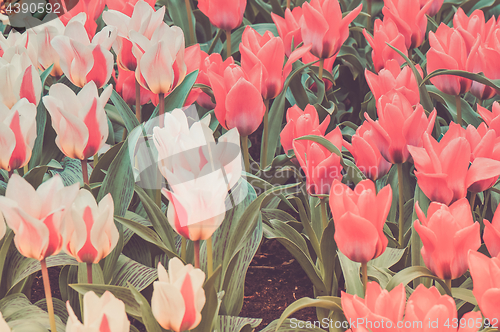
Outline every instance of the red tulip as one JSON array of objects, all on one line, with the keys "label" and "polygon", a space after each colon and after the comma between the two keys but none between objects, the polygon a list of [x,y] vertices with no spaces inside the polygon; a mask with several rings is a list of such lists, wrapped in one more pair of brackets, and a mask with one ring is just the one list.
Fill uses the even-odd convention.
[{"label": "red tulip", "polygon": [[451,126],[447,133],[438,142],[427,133],[423,135],[423,147],[408,147],[413,158],[416,170],[415,174],[420,188],[430,200],[442,203],[448,205],[466,196],[467,190],[474,183],[500,175],[500,162],[489,158],[479,157],[474,159],[470,166],[471,152],[471,148],[469,143],[460,130],[459,125]]},{"label": "red tulip", "polygon": [[490,258],[476,251],[470,251],[468,258],[468,263],[470,268],[470,272],[473,282],[473,294],[476,299],[482,314],[489,323],[496,328],[498,328],[500,320],[500,280],[498,277],[500,273],[500,258],[496,257]]},{"label": "red tulip", "polygon": [[342,45],[349,36],[349,25],[357,16],[361,12],[362,6],[361,4],[343,18],[340,6],[338,0],[311,0],[311,2],[304,2],[302,7],[303,15],[301,22],[302,37],[305,45],[312,44],[311,53],[319,58],[325,59],[336,55],[339,51]]},{"label": "red tulip", "polygon": [[405,42],[407,49],[412,49],[420,46],[425,38],[427,26],[427,19],[426,14],[432,3],[428,2],[424,7],[420,8],[420,2],[413,0],[384,0],[384,6],[382,12],[384,16],[391,19],[396,25],[399,31],[405,38]]},{"label": "red tulip", "polygon": [[388,242],[383,230],[390,208],[392,199],[392,191],[389,185],[385,186],[378,194],[373,181],[369,180],[364,180],[358,183],[354,190],[335,179],[331,188],[329,201],[335,227],[335,241],[340,251],[351,260],[356,262],[365,263],[381,255],[386,249]]},{"label": "red tulip", "polygon": [[468,270],[467,257],[468,251],[472,250],[476,251],[481,246],[480,231],[480,224],[473,221],[469,203],[466,198],[462,198],[450,205],[449,207],[441,203],[433,202],[429,206],[426,217],[416,201],[415,207],[419,221],[414,220],[414,226],[422,241],[423,245],[421,252],[424,261],[427,267],[437,276],[442,279],[454,279],[459,277]]},{"label": "red tulip", "polygon": [[238,27],[242,24],[244,11],[245,12],[247,0],[198,0],[198,6],[199,10],[208,17],[213,25],[223,30],[230,31]]},{"label": "red tulip", "polygon": [[500,137],[500,105],[496,100],[492,105],[492,111],[489,111],[485,108],[479,105],[477,105],[477,110],[480,115],[489,128],[495,130],[496,134],[496,135]]},{"label": "red tulip", "polygon": [[356,165],[364,175],[374,181],[383,177],[391,168],[392,164],[386,161],[382,156],[373,138],[373,129],[369,122],[365,121],[361,126],[359,126],[352,138],[352,145],[344,141],[344,147],[351,153],[355,160]]},{"label": "red tulip", "polygon": [[[109,10],[112,10],[120,12],[128,16],[132,16],[135,7],[138,2],[143,1],[141,0],[106,0],[106,4]],[[154,9],[155,4],[157,0],[143,0],[145,1]]]},{"label": "red tulip", "polygon": [[317,111],[313,106],[308,104],[303,112],[296,104],[287,110],[286,117],[287,123],[280,134],[280,140],[284,150],[286,153],[293,148],[293,140],[302,136],[309,135],[315,130],[319,131],[320,135],[324,136],[326,130],[330,122],[330,117],[328,114],[323,121],[319,124],[319,117]]},{"label": "red tulip", "polygon": [[364,28],[363,33],[369,44],[373,50],[371,55],[375,71],[378,72],[383,68],[388,61],[392,59],[396,60],[399,65],[402,65],[406,61],[398,53],[387,45],[387,42],[407,56],[408,52],[405,42],[405,36],[399,31],[397,26],[392,19],[385,17],[383,21],[379,19],[375,20],[374,25],[374,33],[373,38]]},{"label": "red tulip", "polygon": [[[386,62],[384,69],[380,70],[379,74],[377,75],[365,69],[365,74],[366,80],[373,94],[375,101],[378,101],[381,96],[395,90],[401,93],[409,101],[412,106],[420,103],[419,88],[417,81],[410,67],[406,66],[401,70],[400,66],[396,60],[390,60]],[[419,65],[416,65],[421,74],[422,76],[422,72]]]},{"label": "red tulip", "polygon": [[431,133],[433,128],[436,115],[435,109],[427,119],[422,106],[419,103],[414,110],[409,101],[400,92],[394,91],[388,95],[384,95],[378,100],[377,113],[380,119],[373,121],[365,112],[365,117],[372,126],[372,137],[382,156],[389,162],[393,164],[403,163],[407,161],[410,155],[408,151],[409,146],[422,146],[422,135],[425,133]]},{"label": "red tulip", "polygon": [[227,129],[237,128],[240,136],[247,136],[254,132],[262,122],[265,111],[265,106],[261,94],[259,71],[255,71],[253,77],[249,77],[239,66],[233,64],[228,66],[223,72],[223,76],[217,73],[215,69],[209,68],[208,74],[216,102],[215,115],[222,126]]},{"label": "red tulip", "polygon": [[434,16],[438,13],[441,8],[442,4],[443,4],[444,0],[420,0],[420,7],[422,8],[429,2],[431,2],[431,4],[427,9],[427,10],[426,14],[430,16]]},{"label": "red tulip", "polygon": [[[135,105],[136,99],[136,82],[135,73],[132,71],[128,71],[118,66],[118,75],[116,79],[116,90],[121,96],[127,104],[131,105]],[[141,105],[147,104],[150,100],[153,104],[157,105],[159,101],[158,96],[150,91],[140,86],[140,101]]]},{"label": "red tulip", "polygon": [[461,7],[459,7],[456,12],[453,18],[453,26],[462,36],[466,45],[467,53],[470,53],[478,37],[481,45],[486,42],[495,28],[495,18],[493,17],[486,23],[483,10],[475,10],[470,17],[467,16]]},{"label": "red tulip", "polygon": [[366,295],[364,299],[357,296],[348,294],[342,291],[341,294],[341,303],[344,314],[347,320],[357,324],[351,325],[352,332],[366,332],[370,330],[373,332],[383,332],[387,331],[386,327],[389,325],[395,328],[402,320],[406,302],[406,292],[403,284],[400,284],[389,292],[381,288],[379,284],[375,282],[368,282],[366,291]]},{"label": "red tulip", "polygon": [[291,12],[288,7],[285,11],[285,18],[282,17],[271,12],[271,16],[275,24],[278,31],[279,35],[283,41],[285,49],[285,53],[288,58],[292,52],[292,43],[295,49],[302,41],[302,36],[301,32],[300,21],[303,15],[301,7],[295,7]]},{"label": "red tulip", "polygon": [[310,50],[311,46],[301,47],[293,51],[284,66],[285,54],[283,41],[280,37],[275,37],[268,31],[262,36],[248,25],[244,31],[242,37],[242,42],[240,43],[241,63],[242,69],[248,73],[252,72],[257,64],[263,68],[262,75],[261,93],[264,99],[274,99],[282,90],[285,81],[292,69],[292,64]]},{"label": "red tulip", "polygon": [[[462,70],[468,71],[472,68],[471,58],[468,53],[464,39],[457,29],[451,28],[442,23],[434,34],[431,30],[429,34],[430,49],[427,53],[427,71],[430,73],[439,69]],[[472,83],[471,80],[462,77],[450,75],[440,75],[431,79],[431,81],[438,89],[447,94],[454,95],[458,95],[469,91]],[[478,42],[471,52],[474,53],[479,45]]]},{"label": "red tulip", "polygon": [[[408,299],[405,312],[405,322],[404,326],[409,328],[402,329],[402,331],[409,332],[428,332],[435,331],[439,332],[450,331],[473,332],[478,330],[477,322],[482,320],[481,312],[472,312],[466,313],[459,321],[457,318],[457,311],[455,302],[453,298],[447,295],[441,295],[437,288],[433,286],[428,289],[421,283],[413,292]],[[455,326],[460,327],[458,330]]]},{"label": "red tulip", "polygon": [[497,208],[493,217],[491,223],[485,219],[483,221],[485,226],[483,236],[484,242],[491,256],[495,257],[499,256],[500,252],[500,209]]}]

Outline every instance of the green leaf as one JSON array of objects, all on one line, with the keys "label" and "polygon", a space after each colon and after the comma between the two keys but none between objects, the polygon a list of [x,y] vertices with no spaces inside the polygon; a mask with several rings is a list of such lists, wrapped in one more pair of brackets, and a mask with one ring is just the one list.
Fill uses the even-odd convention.
[{"label": "green leaf", "polygon": [[[92,283],[95,284],[104,284],[104,279],[103,272],[99,264],[92,264]],[[87,264],[85,263],[78,263],[78,282],[81,283],[88,283],[87,276]]]},{"label": "green leaf", "polygon": [[122,254],[118,259],[113,276],[113,285],[125,287],[129,283],[135,287],[139,291],[143,290],[155,281],[158,277],[156,269],[146,266],[135,261]]},{"label": "green leaf", "polygon": [[[186,42],[187,43],[197,44],[196,36],[195,32],[195,40],[190,42],[190,34],[188,16],[186,8],[186,2],[183,0],[167,0],[167,4],[168,12],[173,21],[175,25],[180,27],[183,31]],[[191,10],[190,14],[192,19],[192,24],[193,24],[192,28],[196,31],[196,20]]]},{"label": "green leaf", "polygon": [[375,266],[381,268],[389,268],[391,267],[399,261],[403,255],[405,251],[405,249],[399,249],[387,247],[383,254],[376,258],[371,260],[367,263],[368,265]]},{"label": "green leaf", "polygon": [[[413,266],[425,266],[422,255],[421,254],[422,242],[412,223],[411,228],[412,226],[411,244],[410,248],[411,252],[411,261]],[[414,202],[419,205],[420,209],[426,214],[428,208],[430,204],[430,201],[421,190],[417,184],[415,188],[414,198]],[[413,283],[414,289],[424,280],[419,279],[414,279]],[[412,220],[414,221],[418,219],[415,208],[414,206],[412,216]]]},{"label": "green leaf", "polygon": [[477,301],[471,290],[463,288],[452,288],[451,291],[453,297],[457,299],[459,299],[472,304],[476,306],[478,305]]},{"label": "green leaf", "polygon": [[127,104],[117,92],[113,88],[110,98],[114,105],[116,109],[119,113],[125,125],[125,127],[129,133],[136,127],[139,125],[139,121],[137,120],[136,116]]},{"label": "green leaf", "polygon": [[162,332],[162,328],[161,328],[153,314],[149,303],[139,291],[131,284],[127,282],[127,285],[135,299],[141,308],[141,314],[142,320],[148,332]]},{"label": "green leaf", "polygon": [[219,315],[217,323],[217,331],[224,332],[238,332],[242,331],[245,327],[249,327],[251,331],[255,329],[263,320],[259,318],[251,318],[231,316]]},{"label": "green leaf", "polygon": [[159,248],[167,253],[169,257],[176,257],[177,255],[164,245],[164,244],[160,238],[157,233],[152,230],[147,226],[140,223],[136,221],[124,218],[119,217],[115,217],[115,220],[119,222],[123,225],[129,230],[136,234],[146,241],[151,243],[155,245]]},{"label": "green leaf", "polygon": [[[53,304],[54,312],[56,316],[60,318],[63,324],[66,324],[69,315],[67,310],[66,303],[55,297],[52,298]],[[36,302],[35,305],[44,311],[48,312],[46,300],[45,298]]]},{"label": "green leaf", "polygon": [[30,169],[28,173],[24,176],[24,179],[28,182],[36,189],[38,188],[38,187],[43,181],[44,176],[48,169],[48,166],[37,166],[31,169]]},{"label": "green leaf", "polygon": [[417,278],[425,277],[430,278],[434,280],[439,283],[446,292],[446,294],[451,296],[451,290],[448,288],[443,280],[435,276],[430,270],[425,267],[419,266],[412,266],[404,269],[400,271],[395,275],[393,277],[386,288],[389,292],[390,291],[400,284],[407,285],[411,281]]},{"label": "green leaf", "polygon": [[493,88],[500,91],[500,85],[498,85],[493,81],[489,79],[482,73],[473,73],[466,71],[458,70],[438,69],[431,73],[426,76],[420,84],[424,84],[432,78],[443,75],[448,75],[457,76],[470,79],[477,82]]},{"label": "green leaf", "polygon": [[323,278],[323,282],[327,287],[327,294],[329,295],[336,294],[338,285],[335,274],[335,270],[336,260],[334,255],[337,250],[337,246],[334,238],[334,234],[335,230],[333,221],[330,221],[327,226],[324,230],[321,240],[321,251],[323,259],[322,264]]},{"label": "green leaf", "polygon": [[[64,157],[63,161],[61,162],[62,168],[61,170],[57,169],[49,170],[49,173],[53,176],[59,174],[65,186],[69,186],[76,183],[83,185],[83,178],[82,171],[81,160],[77,159],[73,159],[68,157]],[[91,166],[87,165],[89,175],[92,170]]]},{"label": "green leaf", "polygon": [[37,134],[34,145],[32,150],[32,154],[29,163],[29,167],[30,169],[40,164],[43,151],[44,138],[47,119],[47,111],[45,107],[43,102],[40,102],[37,107],[36,122],[36,132]]},{"label": "green leaf", "polygon": [[364,290],[363,285],[360,278],[360,271],[361,263],[354,262],[345,256],[342,252],[338,251],[339,258],[346,285],[346,291],[348,294],[355,295],[362,298],[364,297]]}]

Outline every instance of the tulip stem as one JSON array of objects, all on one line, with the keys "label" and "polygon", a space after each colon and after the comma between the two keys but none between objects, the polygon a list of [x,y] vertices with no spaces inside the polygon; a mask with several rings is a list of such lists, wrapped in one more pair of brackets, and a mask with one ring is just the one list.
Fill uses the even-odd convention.
[{"label": "tulip stem", "polygon": [[287,0],[287,9],[290,9],[291,1],[292,0]]},{"label": "tulip stem", "polygon": [[9,171],[8,170],[8,174],[9,180],[14,173],[14,170],[13,169]]},{"label": "tulip stem", "polygon": [[216,45],[218,40],[219,40],[221,35],[223,32],[223,30],[219,28],[211,44],[207,53],[210,55],[213,51]]},{"label": "tulip stem", "polygon": [[164,127],[164,122],[165,104],[165,100],[164,93],[160,93],[159,96],[159,127],[162,128]]},{"label": "tulip stem", "polygon": [[327,204],[326,199],[325,197],[321,197],[320,200],[321,218],[322,225],[323,227],[323,232],[324,230],[328,226],[327,215]]},{"label": "tulip stem", "polygon": [[82,172],[82,173],[84,184],[85,184],[89,185],[88,170],[87,165],[87,161],[88,160],[85,159],[81,160]]},{"label": "tulip stem", "polygon": [[475,201],[477,194],[478,193],[472,192],[471,195],[470,204],[472,215],[473,220],[475,220],[474,213],[474,209]]},{"label": "tulip stem", "polygon": [[242,136],[241,139],[241,144],[242,146],[244,159],[245,169],[246,172],[250,173],[249,150],[248,152],[248,136]]},{"label": "tulip stem", "polygon": [[232,54],[231,49],[231,32],[230,30],[226,30],[226,59],[230,57]]},{"label": "tulip stem", "polygon": [[198,240],[196,241],[194,241],[194,252],[195,268],[200,268],[200,241]]},{"label": "tulip stem", "polygon": [[452,280],[450,279],[445,279],[444,281],[449,290],[451,291],[452,286],[451,284]]},{"label": "tulip stem", "polygon": [[97,151],[93,158],[93,164],[94,170],[98,162],[98,154]]},{"label": "tulip stem", "polygon": [[143,122],[142,121],[141,105],[140,98],[140,85],[136,78],[135,85],[135,98],[136,102],[135,107],[136,113],[136,117],[139,123]]},{"label": "tulip stem", "polygon": [[57,332],[55,319],[54,312],[52,297],[49,278],[48,271],[45,258],[40,261],[42,273],[42,277],[44,285],[44,288],[46,300],[50,323],[51,328],[51,332]]},{"label": "tulip stem", "polygon": [[28,168],[28,164],[26,164],[23,168],[23,176],[24,176],[28,173],[29,169]]},{"label": "tulip stem", "polygon": [[369,32],[371,29],[371,24],[372,6],[372,0],[367,0],[367,13],[368,13],[366,25],[366,28]]},{"label": "tulip stem", "polygon": [[207,280],[213,273],[213,266],[212,247],[212,237],[209,237],[206,241],[207,266]]},{"label": "tulip stem", "polygon": [[190,0],[185,0],[186,9],[188,21],[190,38],[190,45],[196,44],[195,43],[195,33],[193,28],[192,13],[191,7]]},{"label": "tulip stem", "polygon": [[479,220],[483,220],[486,212],[487,206],[490,196],[490,190],[487,190],[486,193],[485,197],[484,202],[483,208],[481,214],[481,219]]},{"label": "tulip stem", "polygon": [[404,230],[403,231],[404,223],[404,207],[403,186],[403,165],[404,164],[401,163],[397,164],[398,177],[399,199],[399,234],[398,241],[400,248],[403,248],[403,244]]},{"label": "tulip stem", "polygon": [[319,62],[319,73],[318,75],[320,80],[324,79],[323,78],[323,72],[324,64],[324,60],[322,57]]},{"label": "tulip stem", "polygon": [[187,257],[186,251],[186,247],[187,241],[185,237],[181,237],[181,258],[185,263],[186,261],[186,255]]},{"label": "tulip stem", "polygon": [[367,263],[362,261],[361,266],[362,280],[364,292],[365,299],[366,297],[366,293],[368,280],[367,267]]},{"label": "tulip stem", "polygon": [[86,263],[87,277],[87,282],[88,284],[92,284],[93,282],[92,274],[92,270],[93,264],[88,262]]},{"label": "tulip stem", "polygon": [[267,157],[268,147],[269,125],[269,100],[265,98],[264,102],[265,106],[265,111],[263,120],[264,124],[262,140],[262,144],[261,163],[261,169],[263,169],[267,167]]},{"label": "tulip stem", "polygon": [[457,114],[457,122],[462,128],[462,115],[461,104],[461,100],[460,95],[456,95],[455,98]]}]

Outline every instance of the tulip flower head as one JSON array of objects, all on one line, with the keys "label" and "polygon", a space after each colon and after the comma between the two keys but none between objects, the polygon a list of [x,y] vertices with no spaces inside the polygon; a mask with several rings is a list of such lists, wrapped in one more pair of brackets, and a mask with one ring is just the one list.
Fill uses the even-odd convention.
[{"label": "tulip flower head", "polygon": [[488,251],[492,257],[497,257],[500,253],[500,209],[497,208],[492,219],[491,223],[485,219],[483,221],[485,227],[483,235],[483,239]]},{"label": "tulip flower head", "polygon": [[438,13],[441,8],[442,4],[443,4],[444,0],[420,0],[420,8],[423,8],[428,2],[432,2],[430,6],[427,6],[427,12],[426,14],[432,17],[433,16],[434,16]]},{"label": "tulip flower head", "polygon": [[500,104],[496,101],[495,101],[492,106],[492,110],[490,111],[480,105],[477,105],[477,110],[484,122],[487,124],[488,128],[495,130],[497,136],[500,136]]},{"label": "tulip flower head", "polygon": [[88,291],[83,297],[84,320],[83,325],[78,319],[68,301],[66,303],[67,310],[69,315],[66,327],[66,332],[94,331],[105,332],[103,331],[116,332],[129,332],[130,328],[130,322],[128,319],[125,309],[125,304],[114,296],[111,292],[107,291],[99,298],[93,291]]},{"label": "tulip flower head", "polygon": [[484,13],[482,10],[476,10],[469,16],[466,15],[463,9],[459,6],[453,18],[453,26],[462,36],[466,45],[468,55],[479,37],[480,44],[484,44],[489,38],[495,28],[495,18],[493,17],[486,23]]},{"label": "tulip flower head", "polygon": [[466,198],[462,198],[449,206],[432,201],[427,211],[427,218],[416,201],[415,208],[419,220],[414,220],[414,226],[422,241],[423,245],[421,252],[424,261],[427,267],[439,278],[452,280],[461,276],[468,269],[467,256],[469,250],[476,251],[481,246],[480,231],[480,224],[474,222],[468,200]]},{"label": "tulip flower head", "polygon": [[294,49],[302,42],[302,36],[301,32],[300,21],[302,17],[302,7],[296,7],[291,11],[288,7],[285,11],[285,16],[284,18],[271,12],[271,16],[275,24],[278,31],[279,35],[283,41],[285,49],[285,53],[288,58]]},{"label": "tulip flower head", "polygon": [[71,207],[70,211],[65,219],[65,224],[64,239],[65,243],[64,250],[79,262],[92,263],[96,264],[113,250],[117,243],[119,238],[119,233],[114,222],[114,203],[111,194],[107,194],[97,205],[95,199],[89,191],[85,189],[81,189]]},{"label": "tulip flower head", "polygon": [[[112,11],[111,10],[120,12],[130,17],[133,13],[135,7],[137,3],[141,1],[142,0],[106,0],[106,5],[110,11]],[[143,0],[146,1],[153,9],[157,0]],[[104,19],[104,15],[103,13],[103,17]]]},{"label": "tulip flower head", "polygon": [[198,6],[199,10],[208,17],[212,25],[226,31],[230,31],[238,27],[242,24],[244,12],[246,8],[247,0],[198,0]]},{"label": "tulip flower head", "polygon": [[47,96],[43,98],[44,104],[51,116],[52,120],[52,126],[57,134],[56,143],[60,150],[68,157],[83,160],[92,156],[102,148],[108,137],[108,124],[104,107],[110,97],[112,90],[112,85],[108,86],[99,97],[96,84],[93,81],[84,86],[77,95],[67,86],[61,83],[52,85]]},{"label": "tulip flower head", "polygon": [[[120,66],[118,66],[118,75],[115,79],[116,85],[116,92],[121,95],[121,96],[126,103],[130,105],[135,105],[136,99],[136,82],[135,73],[132,71],[128,71]],[[153,104],[157,105],[159,101],[158,95],[154,94],[150,91],[140,86],[140,101],[141,105],[144,105],[151,101]]]},{"label": "tulip flower head", "polygon": [[377,194],[374,182],[370,180],[364,180],[358,183],[354,190],[334,179],[330,193],[330,198],[329,200],[335,226],[335,241],[340,251],[351,260],[357,262],[365,263],[381,255],[387,247],[388,241],[383,231],[383,227],[385,223],[390,209],[392,198],[392,191],[390,186],[386,186]]},{"label": "tulip flower head", "polygon": [[6,38],[0,33],[0,57],[3,57],[5,59],[11,59],[15,54],[20,55],[26,53],[30,59],[32,64],[36,67],[38,67],[38,57],[40,51],[38,45],[35,31],[30,29],[23,33],[22,34],[13,29],[10,32]]},{"label": "tulip flower head", "polygon": [[13,174],[8,182],[5,197],[0,196],[0,209],[7,224],[15,233],[14,242],[19,252],[26,257],[42,260],[49,256],[59,253],[63,245],[62,231],[64,214],[75,198],[78,192],[78,183],[65,188],[61,178],[57,175],[43,183],[35,190],[29,183],[17,174]]},{"label": "tulip flower head", "polygon": [[190,330],[198,326],[201,320],[201,311],[206,302],[205,293],[202,287],[205,280],[205,274],[202,270],[195,268],[190,264],[185,265],[176,257],[169,260],[169,267],[167,272],[160,262],[158,265],[158,281],[153,282],[153,293],[151,301],[151,308],[154,316],[158,322],[164,329],[171,330],[178,332]]}]

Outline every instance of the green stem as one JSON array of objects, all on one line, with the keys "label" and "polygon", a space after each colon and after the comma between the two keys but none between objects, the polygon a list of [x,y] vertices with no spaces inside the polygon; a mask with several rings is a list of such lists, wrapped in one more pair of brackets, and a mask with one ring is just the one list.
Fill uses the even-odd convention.
[{"label": "green stem", "polygon": [[452,288],[451,284],[452,280],[450,279],[445,279],[444,281],[449,290],[451,291],[451,286]]},{"label": "green stem", "polygon": [[404,208],[403,185],[404,187],[403,178],[403,165],[404,164],[401,163],[397,164],[398,176],[399,200],[399,234],[398,241],[400,248],[403,248],[403,244],[404,230],[403,231],[404,223]]},{"label": "green stem", "polygon": [[181,258],[185,263],[186,261],[187,256],[186,247],[187,241],[185,237],[181,237]]},{"label": "green stem", "polygon": [[226,30],[226,58],[228,58],[232,55],[231,40],[231,32],[230,30]]},{"label": "green stem", "polygon": [[250,173],[250,163],[249,159],[248,142],[248,138],[247,136],[243,136],[242,138],[241,136],[241,143],[243,152],[245,169],[246,172]]},{"label": "green stem", "polygon": [[93,158],[93,163],[94,169],[95,169],[98,162],[98,154],[97,151]]},{"label": "green stem", "polygon": [[136,111],[136,117],[139,123],[143,122],[142,121],[141,105],[140,100],[140,87],[141,87],[139,83],[136,78],[135,87],[135,97],[136,103],[135,107]]},{"label": "green stem", "polygon": [[159,127],[162,128],[164,127],[164,122],[165,104],[165,100],[164,93],[160,93],[159,96]]},{"label": "green stem", "polygon": [[372,6],[372,0],[367,0],[367,13],[368,13],[366,25],[366,29],[369,31],[371,31],[371,24]]},{"label": "green stem", "polygon": [[474,215],[474,209],[475,201],[477,194],[477,193],[472,192],[474,193],[471,193],[470,205],[472,214],[473,220],[475,220]]},{"label": "green stem", "polygon": [[318,75],[320,80],[322,80],[323,76],[324,60],[322,57],[319,62],[319,75]]},{"label": "green stem", "polygon": [[52,297],[51,292],[49,276],[45,258],[40,261],[42,273],[42,277],[44,285],[45,294],[50,323],[51,331],[52,332],[57,332],[55,319],[54,312]]},{"label": "green stem", "polygon": [[206,244],[207,264],[207,279],[210,278],[213,273],[213,266],[212,247],[212,237],[211,237],[206,240]]},{"label": "green stem", "polygon": [[84,184],[90,185],[89,184],[89,179],[88,174],[87,161],[88,160],[85,159],[81,160],[82,173]]},{"label": "green stem", "polygon": [[327,204],[326,199],[325,197],[321,197],[320,200],[321,218],[322,225],[323,227],[323,231],[328,226],[327,215]]},{"label": "green stem", "polygon": [[268,147],[269,125],[269,100],[265,98],[264,102],[265,106],[265,112],[263,120],[264,124],[262,139],[262,144],[261,163],[261,169],[265,169],[267,166],[267,157]]},{"label": "green stem", "polygon": [[462,117],[461,104],[461,100],[460,95],[456,95],[455,98],[456,107],[457,111],[457,122],[461,127],[462,125]]},{"label": "green stem", "polygon": [[200,241],[198,240],[196,241],[194,241],[194,252],[195,268],[200,268]]},{"label": "green stem", "polygon": [[481,220],[483,220],[487,209],[487,205],[490,197],[491,190],[487,190],[486,193],[485,197],[484,204],[481,214]]},{"label": "green stem", "polygon": [[365,299],[366,297],[366,293],[368,280],[367,269],[367,263],[365,262],[363,263],[361,263],[361,268],[362,278],[364,293]]},{"label": "green stem", "polygon": [[86,263],[87,275],[87,282],[88,284],[92,284],[93,283],[92,272],[92,265],[94,264],[90,263]]},{"label": "green stem", "polygon": [[220,38],[224,30],[220,29],[219,28],[211,44],[207,53],[210,54],[212,53],[217,43],[217,42]]},{"label": "green stem", "polygon": [[483,101],[482,99],[478,99],[477,102],[477,103],[480,107],[481,105],[482,107]]},{"label": "green stem", "polygon": [[185,0],[185,2],[187,14],[188,21],[189,31],[190,38],[189,43],[191,45],[195,44],[195,33],[193,27],[192,14],[190,0]]}]

